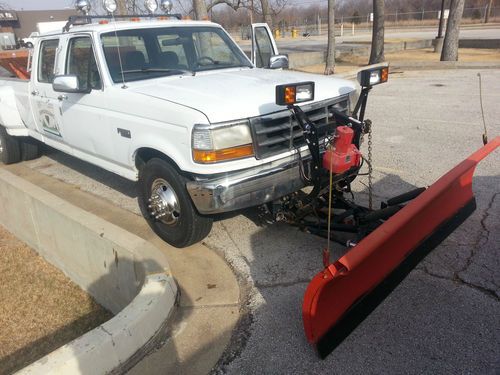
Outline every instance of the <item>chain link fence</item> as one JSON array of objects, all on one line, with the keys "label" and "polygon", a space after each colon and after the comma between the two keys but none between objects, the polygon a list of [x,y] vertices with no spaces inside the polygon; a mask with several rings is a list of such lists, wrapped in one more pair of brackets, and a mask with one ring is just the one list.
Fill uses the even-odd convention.
[{"label": "chain link fence", "polygon": [[[280,37],[291,37],[293,32],[297,37],[327,35],[327,18],[325,14],[319,14],[314,17],[291,19],[280,19],[279,15],[275,18],[274,33]],[[394,28],[394,29],[410,27],[438,27],[440,11],[423,9],[422,11],[389,13],[385,15],[385,27],[389,29]],[[336,17],[335,22],[337,36],[346,35],[354,35],[359,32],[369,32],[372,27],[372,17],[371,13],[359,15],[355,13],[351,16],[344,16]],[[484,24],[486,17],[487,7],[477,7],[473,8],[465,8],[462,20],[462,25],[469,24]],[[248,39],[250,34],[248,25],[229,28],[230,33],[237,39],[242,40]],[[493,7],[491,9],[488,21],[490,23],[500,22],[500,7]]]}]

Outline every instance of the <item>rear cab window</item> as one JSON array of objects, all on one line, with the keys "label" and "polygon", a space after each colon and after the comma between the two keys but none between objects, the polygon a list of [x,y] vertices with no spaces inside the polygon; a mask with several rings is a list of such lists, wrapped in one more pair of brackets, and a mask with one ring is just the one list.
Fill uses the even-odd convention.
[{"label": "rear cab window", "polygon": [[56,54],[59,43],[59,39],[52,39],[48,40],[44,40],[40,43],[40,47],[38,61],[38,70],[37,74],[38,78],[38,82],[43,83],[47,83],[52,84],[54,77],[54,71],[56,58]]}]

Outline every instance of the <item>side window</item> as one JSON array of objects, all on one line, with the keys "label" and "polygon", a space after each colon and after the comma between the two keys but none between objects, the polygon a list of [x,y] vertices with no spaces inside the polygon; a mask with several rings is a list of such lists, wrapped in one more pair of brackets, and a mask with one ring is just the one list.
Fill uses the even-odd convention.
[{"label": "side window", "polygon": [[52,83],[54,76],[54,68],[55,64],[56,52],[59,42],[56,38],[53,40],[46,40],[41,42],[40,52],[39,56],[38,67],[38,81],[44,83]]},{"label": "side window", "polygon": [[256,57],[256,66],[259,68],[269,68],[269,59],[273,54],[273,50],[272,43],[266,28],[262,27],[258,27],[255,29]]},{"label": "side window", "polygon": [[85,90],[88,89],[102,89],[102,84],[93,50],[91,38],[87,37],[77,37],[70,40],[68,48],[68,53],[66,63],[66,75],[76,75],[78,78],[80,88]]}]

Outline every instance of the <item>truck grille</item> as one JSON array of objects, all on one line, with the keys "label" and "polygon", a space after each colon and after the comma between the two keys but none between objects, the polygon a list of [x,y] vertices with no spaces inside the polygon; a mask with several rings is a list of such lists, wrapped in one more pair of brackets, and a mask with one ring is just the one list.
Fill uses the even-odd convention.
[{"label": "truck grille", "polygon": [[[306,144],[300,127],[297,122],[288,110],[285,110],[271,114],[250,119],[253,134],[255,155],[257,159],[261,159],[275,155],[295,148],[304,146]],[[329,124],[333,124],[333,119],[330,113],[331,108],[335,108],[347,114],[349,109],[348,97],[344,96],[339,98],[329,100],[302,107],[303,110],[309,118],[317,127],[320,139],[326,135]]]}]

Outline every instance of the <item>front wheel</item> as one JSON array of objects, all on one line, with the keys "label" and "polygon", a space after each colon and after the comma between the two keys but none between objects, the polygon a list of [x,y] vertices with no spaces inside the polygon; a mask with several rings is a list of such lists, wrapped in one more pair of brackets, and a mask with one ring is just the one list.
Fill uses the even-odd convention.
[{"label": "front wheel", "polygon": [[164,160],[153,158],[140,170],[138,200],[142,213],[155,233],[168,243],[179,248],[186,247],[205,238],[211,230],[213,219],[199,214],[193,204],[185,186],[188,179],[178,173],[174,167]]},{"label": "front wheel", "polygon": [[21,161],[21,151],[19,142],[17,138],[9,135],[4,127],[0,125],[0,162],[4,164],[9,164],[16,163]]}]

